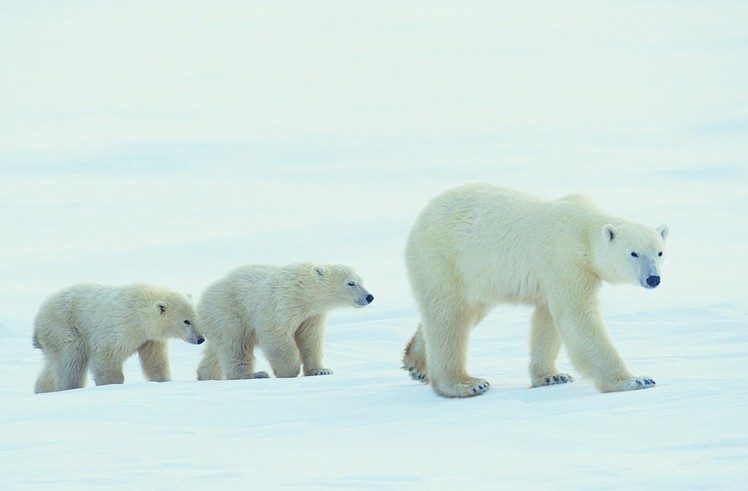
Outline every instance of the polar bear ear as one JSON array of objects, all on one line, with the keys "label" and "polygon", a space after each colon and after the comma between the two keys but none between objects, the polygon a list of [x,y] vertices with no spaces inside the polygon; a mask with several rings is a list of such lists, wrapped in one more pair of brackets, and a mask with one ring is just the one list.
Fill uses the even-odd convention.
[{"label": "polar bear ear", "polygon": [[156,309],[158,310],[160,314],[164,314],[167,310],[168,306],[167,305],[164,301],[157,301],[155,305]]},{"label": "polar bear ear", "polygon": [[669,228],[667,225],[663,224],[656,228],[657,231],[661,236],[663,240],[666,240],[668,236],[669,232]]},{"label": "polar bear ear", "polygon": [[611,224],[607,224],[603,226],[602,231],[602,235],[604,239],[605,240],[611,242],[613,241],[617,233],[616,227]]},{"label": "polar bear ear", "polygon": [[314,266],[312,269],[312,274],[318,279],[324,279],[327,273],[326,268],[325,268],[321,266]]}]

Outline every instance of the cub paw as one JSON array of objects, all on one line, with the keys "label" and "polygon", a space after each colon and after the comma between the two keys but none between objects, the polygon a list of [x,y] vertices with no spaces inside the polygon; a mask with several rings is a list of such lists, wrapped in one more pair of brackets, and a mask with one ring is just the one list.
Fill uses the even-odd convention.
[{"label": "cub paw", "polygon": [[534,377],[532,380],[532,387],[540,387],[554,385],[564,384],[574,382],[574,379],[571,375],[563,373],[558,373],[558,374],[541,377]]},{"label": "cub paw", "polygon": [[468,378],[470,379],[454,384],[438,384],[434,386],[434,389],[439,395],[450,398],[464,398],[478,396],[488,391],[490,387],[490,383],[485,380],[476,378]]}]

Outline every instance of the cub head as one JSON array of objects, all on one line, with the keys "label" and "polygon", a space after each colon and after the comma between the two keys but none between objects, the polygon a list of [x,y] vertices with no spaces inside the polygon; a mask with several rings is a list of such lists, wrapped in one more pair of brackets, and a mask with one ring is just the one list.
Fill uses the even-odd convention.
[{"label": "cub head", "polygon": [[595,268],[602,279],[610,283],[628,283],[638,285],[648,289],[656,288],[661,282],[660,268],[665,255],[665,241],[668,235],[668,228],[665,224],[653,229],[642,225],[627,223],[616,226],[608,224],[603,226],[595,252]]},{"label": "cub head", "polygon": [[318,282],[326,283],[327,289],[336,301],[335,303],[342,306],[349,305],[359,308],[367,306],[374,300],[374,296],[367,291],[363,285],[363,280],[351,268],[344,266],[320,266],[318,265],[313,267],[312,273]]},{"label": "cub head", "polygon": [[189,298],[176,294],[172,296],[165,295],[155,303],[153,307],[159,317],[162,333],[164,337],[181,339],[192,344],[201,344],[206,340],[200,332],[197,325],[197,318],[194,306],[192,302]]}]

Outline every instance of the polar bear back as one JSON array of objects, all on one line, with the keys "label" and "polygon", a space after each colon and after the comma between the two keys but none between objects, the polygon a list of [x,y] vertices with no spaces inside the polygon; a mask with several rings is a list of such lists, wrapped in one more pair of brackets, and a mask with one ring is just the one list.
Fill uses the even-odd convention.
[{"label": "polar bear back", "polygon": [[182,296],[168,290],[150,285],[138,284],[123,286],[109,286],[90,283],[85,283],[69,287],[50,296],[45,302],[46,308],[41,309],[39,316],[55,315],[65,319],[65,325],[73,326],[82,333],[89,334],[93,339],[103,326],[110,331],[121,331],[131,334],[143,328],[143,324],[153,324],[153,319],[157,318],[156,311],[156,302],[171,300],[171,305],[180,305],[186,302]]},{"label": "polar bear back", "polygon": [[607,216],[584,196],[575,194],[553,201],[544,200],[516,191],[485,184],[470,184],[453,189],[433,199],[420,214],[411,232],[406,250],[412,284],[420,288],[433,288],[436,295],[442,282],[456,285],[469,303],[490,306],[502,302],[535,303],[544,299],[552,285],[568,281],[570,274],[591,275],[591,235],[608,221],[620,220]]},{"label": "polar bear back", "polygon": [[[237,267],[226,275],[209,286],[203,293],[199,305],[200,316],[205,319],[209,329],[219,321],[226,318],[228,312],[238,324],[254,328],[270,324],[276,324],[280,318],[287,325],[297,324],[310,317],[324,314],[333,308],[348,304],[348,299],[342,296],[337,284],[350,277],[360,283],[360,278],[349,268],[337,265],[320,266],[310,263],[297,263],[283,266],[269,265],[249,265]],[[320,281],[320,275],[324,275],[332,281]]]}]

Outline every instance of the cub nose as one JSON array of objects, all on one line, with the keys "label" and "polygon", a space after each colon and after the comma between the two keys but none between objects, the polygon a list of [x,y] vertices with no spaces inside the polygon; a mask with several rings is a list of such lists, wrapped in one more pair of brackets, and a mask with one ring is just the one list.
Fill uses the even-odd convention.
[{"label": "cub nose", "polygon": [[659,285],[660,283],[660,277],[658,276],[649,276],[646,281],[649,286],[653,288]]},{"label": "cub nose", "polygon": [[367,304],[369,304],[374,301],[374,296],[370,294],[369,293],[366,297]]}]

